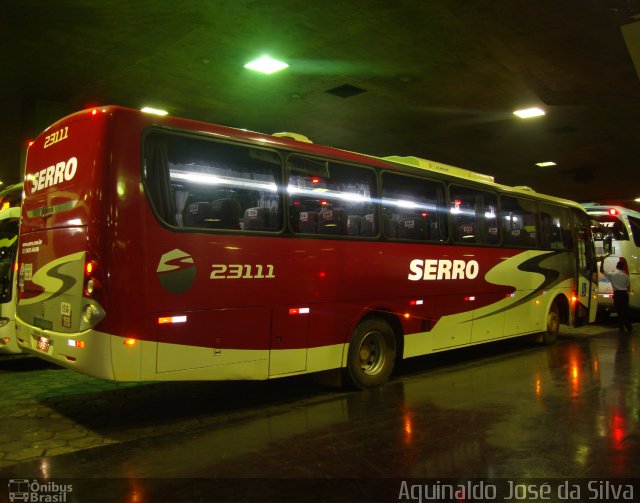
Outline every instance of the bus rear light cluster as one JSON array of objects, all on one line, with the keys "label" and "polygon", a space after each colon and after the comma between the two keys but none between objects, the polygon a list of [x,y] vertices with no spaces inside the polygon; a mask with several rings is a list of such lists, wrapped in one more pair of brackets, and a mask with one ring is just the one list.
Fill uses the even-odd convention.
[{"label": "bus rear light cluster", "polygon": [[101,288],[102,284],[99,278],[101,272],[97,261],[92,259],[87,259],[85,264],[84,273],[84,282],[83,295],[90,298],[93,297],[95,292]]},{"label": "bus rear light cluster", "polygon": [[80,340],[68,339],[68,346],[76,348],[81,349],[85,347],[84,341]]}]

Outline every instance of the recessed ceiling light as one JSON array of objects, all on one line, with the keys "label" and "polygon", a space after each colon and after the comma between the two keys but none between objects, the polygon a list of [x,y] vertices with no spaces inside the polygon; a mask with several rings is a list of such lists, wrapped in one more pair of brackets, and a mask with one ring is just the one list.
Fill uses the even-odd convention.
[{"label": "recessed ceiling light", "polygon": [[555,162],[551,161],[546,161],[544,162],[540,162],[536,163],[537,166],[542,167],[546,167],[558,165]]},{"label": "recessed ceiling light", "polygon": [[168,112],[167,111],[150,107],[144,107],[140,110],[143,112],[163,116],[168,114]]},{"label": "recessed ceiling light", "polygon": [[288,64],[278,60],[276,60],[268,56],[263,56],[260,58],[255,60],[248,63],[244,65],[244,68],[250,69],[256,71],[266,74],[270,74],[288,67]]},{"label": "recessed ceiling light", "polygon": [[640,202],[640,197],[636,198],[633,200],[636,202]]},{"label": "recessed ceiling light", "polygon": [[514,111],[513,114],[521,118],[528,118],[545,115],[545,112],[541,109],[536,107],[532,107],[534,108],[531,108],[519,110]]}]

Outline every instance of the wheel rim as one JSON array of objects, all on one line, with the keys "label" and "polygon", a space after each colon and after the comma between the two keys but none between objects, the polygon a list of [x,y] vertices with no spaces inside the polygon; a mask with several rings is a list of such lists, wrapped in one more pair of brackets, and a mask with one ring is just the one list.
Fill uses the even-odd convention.
[{"label": "wheel rim", "polygon": [[359,354],[360,366],[363,372],[368,375],[375,375],[383,368],[385,360],[384,348],[385,346],[384,336],[380,332],[374,331],[366,334],[361,343],[359,349]]}]

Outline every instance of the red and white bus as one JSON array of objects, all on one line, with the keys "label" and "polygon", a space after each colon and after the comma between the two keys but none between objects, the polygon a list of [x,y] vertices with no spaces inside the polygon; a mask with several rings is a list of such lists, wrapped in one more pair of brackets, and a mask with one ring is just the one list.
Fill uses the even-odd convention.
[{"label": "red and white bus", "polygon": [[19,253],[19,294],[17,324],[19,344],[29,353],[92,376],[115,381],[258,379],[340,370],[358,388],[383,384],[399,359],[531,333],[550,344],[557,338],[559,322],[573,324],[594,321],[596,268],[588,215],[576,203],[494,183],[490,177],[414,157],[379,158],[312,144],[300,135],[268,135],[111,106],[78,112],[57,122],[40,135],[28,151]]}]

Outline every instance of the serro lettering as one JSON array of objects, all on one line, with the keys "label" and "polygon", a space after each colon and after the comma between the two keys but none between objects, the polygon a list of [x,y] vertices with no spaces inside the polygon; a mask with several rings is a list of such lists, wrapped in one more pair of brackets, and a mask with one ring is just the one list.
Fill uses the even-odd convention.
[{"label": "serro lettering", "polygon": [[475,260],[466,261],[462,260],[415,259],[410,262],[409,267],[410,271],[408,278],[410,281],[433,280],[475,279],[479,272],[479,263]]},{"label": "serro lettering", "polygon": [[78,161],[76,157],[72,157],[67,161],[62,161],[41,170],[33,175],[33,186],[30,192],[34,193],[45,188],[56,185],[65,181],[72,180],[76,173]]}]

